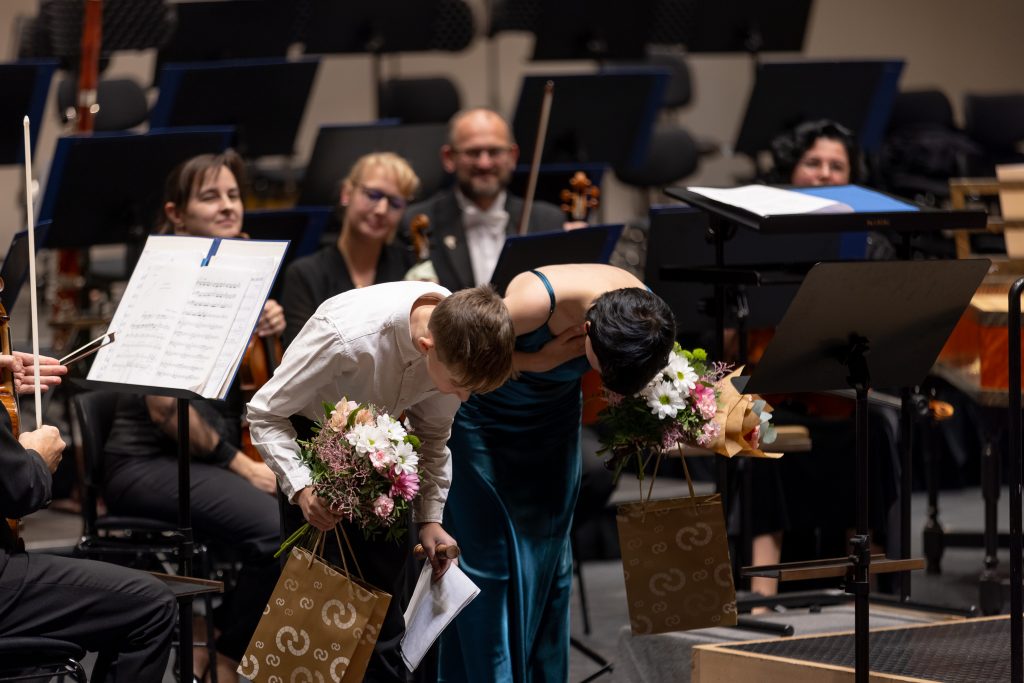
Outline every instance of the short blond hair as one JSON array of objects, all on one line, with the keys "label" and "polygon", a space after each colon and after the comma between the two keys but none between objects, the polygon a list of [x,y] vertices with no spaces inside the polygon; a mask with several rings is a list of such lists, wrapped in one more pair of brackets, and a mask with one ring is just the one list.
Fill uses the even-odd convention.
[{"label": "short blond hair", "polygon": [[439,360],[446,366],[455,381],[473,393],[486,393],[499,387],[511,377],[515,338],[511,316],[502,299],[490,284],[461,290],[443,299],[433,311],[428,325]]},{"label": "short blond hair", "polygon": [[419,190],[421,181],[406,159],[392,152],[374,152],[362,156],[354,164],[342,182],[342,188],[351,191],[361,182],[370,168],[379,167],[394,177],[399,190],[404,198],[411,201]]}]

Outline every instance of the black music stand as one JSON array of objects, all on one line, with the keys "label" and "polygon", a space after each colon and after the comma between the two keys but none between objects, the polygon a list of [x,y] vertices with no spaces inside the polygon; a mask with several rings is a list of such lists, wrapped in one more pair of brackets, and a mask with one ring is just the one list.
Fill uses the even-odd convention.
[{"label": "black music stand", "polygon": [[365,124],[321,126],[301,184],[298,205],[337,205],[339,198],[340,184],[356,161],[365,154],[378,151],[391,151],[405,158],[415,170],[421,181],[420,197],[429,196],[442,187],[445,181],[445,174],[440,161],[440,149],[447,141],[447,124],[419,124],[401,125],[394,119]]},{"label": "black music stand", "polygon": [[[332,215],[332,210],[328,208],[310,207],[302,207],[293,209],[249,211],[245,213],[243,229],[250,238],[261,240],[287,240],[289,243],[280,267],[282,272],[295,259],[312,253],[317,250],[322,235]],[[279,299],[283,283],[281,278],[276,278],[269,297]]]},{"label": "black music stand", "polygon": [[582,59],[605,60],[642,60],[646,53],[646,46],[654,16],[655,0],[642,0],[630,3],[628,11],[624,12],[621,0],[561,0],[557,2],[544,2],[533,30],[536,36],[532,60],[563,60]]},{"label": "black music stand", "polygon": [[0,65],[0,92],[4,93],[0,100],[0,164],[24,164],[23,118],[27,115],[30,120],[30,146],[33,151],[41,126],[51,79],[57,65],[57,61],[43,60],[28,60]]},{"label": "black music stand", "polygon": [[507,237],[490,280],[501,295],[514,276],[520,273],[547,265],[555,265],[577,263],[607,263],[623,228],[621,224],[596,226],[568,231],[532,234]]},{"label": "black music stand", "polygon": [[1008,333],[1008,410],[1010,477],[1009,487],[1010,521],[1010,559],[1011,683],[1024,683],[1024,586],[1024,558],[1022,518],[1022,489],[1024,485],[1024,475],[1022,471],[1022,452],[1021,337],[1021,297],[1024,292],[1024,277],[1013,282],[1009,292],[1007,325]]},{"label": "black music stand", "polygon": [[297,41],[300,3],[275,0],[211,0],[175,3],[176,20],[174,32],[169,41],[159,48],[153,82],[157,83],[162,65],[175,62],[191,62],[268,57],[284,58],[291,44]]},{"label": "black music stand", "polygon": [[90,135],[62,137],[58,141],[40,209],[39,221],[53,221],[45,246],[49,248],[82,248],[102,244],[140,244],[161,214],[161,201],[166,177],[176,165],[197,154],[222,152],[228,145],[233,131],[227,126],[166,131],[154,131],[144,134],[122,133],[95,133]]},{"label": "black music stand", "polygon": [[666,69],[645,67],[614,67],[592,74],[552,76],[531,75],[524,77],[512,125],[514,135],[521,145],[520,163],[531,164],[545,85],[548,81],[554,82],[554,94],[541,158],[546,163],[595,163],[632,168],[643,164],[656,115],[663,101],[669,74]]},{"label": "black music stand", "polygon": [[[0,293],[0,302],[6,311],[12,311],[21,289],[28,278],[29,260],[28,231],[21,231],[14,235],[10,246],[0,268],[0,279],[3,289]],[[37,252],[40,245],[44,243],[49,230],[49,223],[43,223],[35,227],[35,241]]]},{"label": "black music stand", "polygon": [[868,393],[875,387],[911,387],[922,382],[986,273],[991,262],[981,259],[950,261],[823,263],[812,267],[752,375],[733,380],[742,393],[782,393],[830,391],[851,388],[856,391],[856,534],[851,541],[850,558],[745,569],[744,574],[792,580],[822,576],[823,566],[834,576],[846,576],[846,590],[855,596],[856,660],[856,681],[866,683],[869,677],[868,628],[870,577],[873,563],[880,572],[903,571],[923,567],[923,560],[871,558],[868,513]]},{"label": "black music stand", "polygon": [[[693,206],[675,204],[652,206],[649,213],[648,246],[644,282],[673,308],[679,333],[693,337],[713,334],[714,304],[714,286],[701,282],[679,281],[662,277],[661,267],[682,267],[707,268],[716,264],[715,239],[707,213]],[[758,268],[774,268],[784,272],[786,264],[800,264],[793,271],[793,282],[769,287],[744,288],[742,296],[745,302],[742,320],[737,321],[741,328],[744,322],[751,327],[773,327],[778,323],[796,292],[799,280],[811,264],[818,261],[861,260],[865,257],[867,232],[821,232],[808,234],[767,236],[748,230],[737,230],[726,243],[728,264],[743,264]]]},{"label": "black music stand", "polygon": [[761,62],[756,67],[755,80],[734,149],[756,160],[758,153],[769,149],[773,138],[805,121],[825,118],[834,120],[854,131],[861,149],[869,153],[876,150],[882,142],[904,64],[903,60],[875,60],[871,61],[829,61]]},{"label": "black music stand", "polygon": [[150,129],[175,127],[229,125],[237,129],[236,149],[246,158],[274,155],[292,156],[295,138],[306,107],[319,64],[318,58],[307,57],[297,60],[276,59],[272,58],[200,63],[164,64],[159,80],[159,97],[150,114]]},{"label": "black music stand", "polygon": [[718,0],[714,2],[658,3],[650,42],[665,44],[684,44],[688,53],[748,53],[755,57],[762,52],[802,52],[812,0],[777,0],[771,3],[753,2],[749,0]]},{"label": "black music stand", "polygon": [[339,54],[362,53],[386,53],[431,50],[434,24],[439,11],[440,0],[425,0],[412,3],[402,0],[377,0],[371,3],[339,3],[332,0],[313,0],[310,4],[310,14],[302,36],[306,54],[332,53]]}]

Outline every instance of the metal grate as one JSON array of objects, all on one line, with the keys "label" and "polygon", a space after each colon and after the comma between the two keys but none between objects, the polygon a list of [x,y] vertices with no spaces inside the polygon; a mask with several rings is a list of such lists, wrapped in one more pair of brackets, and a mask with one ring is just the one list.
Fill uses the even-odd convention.
[{"label": "metal grate", "polygon": [[[934,626],[871,632],[869,647],[871,672],[900,675],[948,683],[971,683],[1009,680],[1010,672],[1009,647],[1009,618],[990,620],[969,620]],[[842,667],[854,668],[854,636],[850,634],[735,645],[727,648]]]}]

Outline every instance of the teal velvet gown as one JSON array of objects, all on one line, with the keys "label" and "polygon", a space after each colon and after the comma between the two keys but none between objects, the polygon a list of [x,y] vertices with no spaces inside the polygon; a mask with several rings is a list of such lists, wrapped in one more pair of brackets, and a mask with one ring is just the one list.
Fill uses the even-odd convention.
[{"label": "teal velvet gown", "polygon": [[[585,357],[578,357],[546,373],[524,373],[492,393],[472,396],[457,414],[449,444],[452,454],[452,484],[445,508],[444,525],[461,547],[460,566],[482,591],[442,634],[439,655],[440,682],[565,682],[568,676],[569,622],[572,570],[569,534],[580,481],[581,376],[590,368]],[[534,352],[554,337],[546,324],[517,338],[516,350]],[[548,288],[553,312],[555,296],[545,277],[534,270]]]}]

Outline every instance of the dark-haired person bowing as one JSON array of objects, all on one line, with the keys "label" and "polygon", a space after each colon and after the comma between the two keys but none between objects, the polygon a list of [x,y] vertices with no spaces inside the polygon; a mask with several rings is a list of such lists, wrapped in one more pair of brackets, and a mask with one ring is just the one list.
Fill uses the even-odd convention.
[{"label": "dark-haired person bowing", "polygon": [[675,338],[674,320],[670,308],[629,273],[610,265],[552,265],[518,275],[509,285],[505,299],[517,337],[515,367],[520,375],[489,394],[472,396],[458,412],[449,443],[452,453],[452,485],[445,510],[445,524],[462,546],[461,567],[482,590],[442,635],[439,657],[440,681],[563,681],[568,679],[569,605],[571,590],[570,526],[580,483],[581,376],[592,367],[599,371],[607,388],[628,395],[641,389],[666,363]]}]

